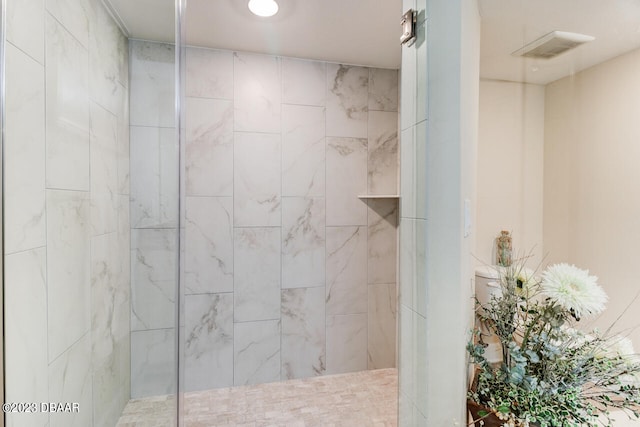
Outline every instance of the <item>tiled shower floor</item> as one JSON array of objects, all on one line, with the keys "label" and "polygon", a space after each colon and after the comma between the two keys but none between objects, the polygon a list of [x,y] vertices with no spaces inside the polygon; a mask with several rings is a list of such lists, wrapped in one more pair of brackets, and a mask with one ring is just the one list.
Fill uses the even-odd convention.
[{"label": "tiled shower floor", "polygon": [[[397,425],[397,369],[383,369],[273,383],[185,393],[185,427],[261,427],[265,426],[282,427],[388,427]],[[158,427],[171,425],[167,420],[173,412],[174,403],[167,397],[130,400],[125,408],[117,427]]]}]

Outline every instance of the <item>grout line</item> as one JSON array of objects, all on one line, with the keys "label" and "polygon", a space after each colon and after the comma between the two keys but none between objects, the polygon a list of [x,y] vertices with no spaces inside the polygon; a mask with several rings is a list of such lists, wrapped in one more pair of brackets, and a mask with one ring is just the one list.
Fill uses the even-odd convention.
[{"label": "grout line", "polygon": [[[45,7],[44,15],[45,27],[45,41],[46,39],[46,27],[47,15],[49,15],[56,23],[58,25],[72,37],[82,48],[86,52],[88,57],[89,51],[90,37],[89,33],[89,29],[87,27],[87,46],[84,45],[70,29],[68,29],[66,25],[61,21],[50,11]],[[87,12],[83,10],[83,14]]]},{"label": "grout line", "polygon": [[14,44],[11,40],[7,40],[5,41],[6,45],[4,46],[10,46],[16,49],[23,54],[28,58],[37,64],[42,68],[42,69],[44,75],[45,69],[45,63],[46,53],[44,53],[46,48],[46,44],[43,48],[43,60],[42,62],[38,60],[33,56],[16,44]]}]

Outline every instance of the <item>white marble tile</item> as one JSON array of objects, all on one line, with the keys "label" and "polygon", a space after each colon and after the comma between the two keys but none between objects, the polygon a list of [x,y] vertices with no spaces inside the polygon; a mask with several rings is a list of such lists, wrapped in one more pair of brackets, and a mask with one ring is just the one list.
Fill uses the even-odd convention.
[{"label": "white marble tile", "polygon": [[422,121],[416,125],[415,153],[415,163],[414,170],[416,174],[415,184],[416,204],[416,218],[427,220],[427,194],[429,194],[427,186],[428,183],[427,174],[429,170],[429,160],[427,152],[427,136],[428,130],[426,121]]},{"label": "white marble tile", "polygon": [[[160,129],[159,151],[160,157],[159,205],[160,225],[174,228],[178,226],[179,205],[180,167],[180,151],[178,147],[178,141],[174,129]],[[181,194],[186,194],[183,186]],[[182,155],[184,159],[184,149]]]},{"label": "white marble tile", "polygon": [[5,253],[11,253],[45,245],[45,107],[44,70],[42,66],[9,43],[6,46],[6,104],[4,136],[5,140],[4,147],[4,212],[5,220],[4,235]]},{"label": "white marble tile", "polygon": [[86,49],[52,17],[48,15],[46,21],[46,131],[47,138],[46,151],[47,188],[78,190],[89,190],[90,178],[89,126],[90,122],[88,88],[88,54]]},{"label": "white marble tile", "polygon": [[419,405],[414,405],[413,410],[414,408],[414,415],[415,423],[417,423],[413,425],[428,425],[427,417],[426,417],[425,413],[422,412]]},{"label": "white marble tile", "polygon": [[398,89],[398,70],[369,68],[369,90],[368,107],[369,111],[387,111],[398,112]]},{"label": "white marble tile", "polygon": [[117,424],[124,408],[129,401],[130,391],[130,340],[128,338],[114,343],[114,350],[106,363],[100,366],[94,366],[92,375],[93,379],[92,385],[93,395],[93,427],[111,427]]},{"label": "white marble tile", "polygon": [[119,54],[124,53],[124,56],[119,56],[118,61],[119,63],[118,80],[125,88],[129,88],[129,38],[124,34],[121,31],[118,40],[119,45],[118,50]]},{"label": "white marble tile", "polygon": [[[6,39],[40,63],[44,64],[44,18],[45,14],[43,0],[11,0],[6,3]],[[12,63],[7,60],[6,64]],[[7,88],[11,87],[7,84]]]},{"label": "white marble tile", "polygon": [[186,98],[186,187],[187,195],[210,196],[233,196],[233,106],[232,102],[227,100],[196,98]]},{"label": "white marble tile", "polygon": [[48,313],[49,361],[52,361],[68,348],[90,329],[90,209],[89,192],[47,190],[47,261]]},{"label": "white marble tile", "polygon": [[265,321],[234,323],[234,386],[274,382],[280,379],[280,320],[268,320]]},{"label": "white marble tile", "polygon": [[327,226],[366,225],[367,203],[357,198],[358,195],[367,194],[367,139],[343,138],[328,137],[327,141],[326,156],[326,170]]},{"label": "white marble tile", "polygon": [[235,228],[234,233],[234,318],[236,322],[280,319],[281,265],[280,228],[272,227],[270,228]]},{"label": "white marble tile", "polygon": [[160,162],[159,149],[161,130],[157,128],[130,126],[130,169],[131,191],[131,226],[135,228],[159,226],[159,200]]},{"label": "white marble tile", "polygon": [[115,232],[93,237],[91,243],[91,333],[93,362],[95,366],[102,366],[112,359],[116,342],[128,337],[128,331],[123,328],[119,321],[120,316],[128,317],[129,307],[128,293],[120,285],[119,276],[120,272],[117,235]]},{"label": "white marble tile", "polygon": [[131,236],[131,327],[132,331],[151,329],[170,328],[174,326],[175,310],[176,264],[177,264],[176,229],[133,229]]},{"label": "white marble tile", "polygon": [[119,194],[130,194],[130,134],[131,130],[129,124],[129,100],[128,91],[122,86],[120,92],[121,96],[120,102],[121,108],[116,116],[118,129],[117,140],[117,158],[118,180],[117,190]]},{"label": "white marble tile", "polygon": [[[414,335],[409,338],[414,341],[414,346],[413,350],[415,355],[413,359],[413,371],[416,379],[421,379],[428,378],[427,369],[429,365],[423,361],[428,360],[427,347],[427,330],[426,319],[418,313],[414,313],[413,321],[414,325],[413,327]],[[421,380],[417,380],[415,384],[413,399],[419,415],[423,417],[427,412],[428,395],[427,394],[427,381]]]},{"label": "white marble tile", "polygon": [[86,0],[45,0],[46,8],[53,17],[58,21],[87,49],[89,45],[89,17],[91,12],[90,7],[90,1]]},{"label": "white marble tile", "polygon": [[398,190],[398,114],[395,112],[388,112],[372,111],[369,113],[368,134],[368,190],[369,194],[397,194]]},{"label": "white marble tile", "polygon": [[[91,343],[90,334],[86,333],[66,351],[50,363],[48,376],[49,388],[49,394],[47,402],[74,402],[79,404],[80,411],[75,413],[50,413],[49,427],[83,427],[92,425],[92,389],[91,366]],[[50,344],[52,338],[50,335]]]},{"label": "white marble tile", "polygon": [[401,142],[401,166],[400,170],[401,178],[400,182],[401,208],[401,216],[408,218],[417,218],[426,219],[426,196],[427,192],[426,187],[427,183],[426,176],[427,155],[426,154],[426,121],[402,131]]},{"label": "white marble tile", "polygon": [[400,105],[400,120],[401,124],[400,128],[403,130],[407,129],[416,124],[416,106],[417,84],[417,72],[416,61],[417,53],[416,51],[417,47],[415,44],[412,46],[402,45],[402,52],[400,72],[401,79],[399,103]]},{"label": "white marble tile", "polygon": [[367,314],[351,314],[347,315],[331,315],[326,318],[327,364],[326,373],[330,375],[335,374],[360,371],[367,369]]},{"label": "white marble tile", "polygon": [[[130,88],[129,83],[129,37],[120,30],[120,35],[118,38],[118,45],[119,43],[118,52],[120,54],[125,53],[118,58],[118,64],[120,69],[118,71],[118,81],[126,88]],[[128,90],[127,93],[128,96]]]},{"label": "white marble tile", "polygon": [[175,227],[177,215],[177,163],[175,145],[175,129],[132,126],[130,147],[131,177],[131,222],[133,228],[156,228]]},{"label": "white marble tile", "polygon": [[189,294],[208,293],[233,292],[233,214],[232,210],[233,201],[231,197],[212,198],[208,197],[186,197],[186,237],[184,259],[184,279],[185,293]]},{"label": "white marble tile", "polygon": [[416,199],[418,196],[415,191],[416,183],[416,175],[417,171],[415,167],[415,158],[416,154],[415,147],[415,126],[411,126],[401,131],[400,138],[400,184],[399,189],[400,193],[400,215],[405,218],[416,218]]},{"label": "white marble tile", "polygon": [[117,140],[117,124],[115,116],[97,104],[91,102],[90,109],[91,124],[90,131],[91,184],[91,222],[93,235],[97,235],[116,231],[117,215]]},{"label": "white marble tile", "polygon": [[414,409],[412,401],[402,392],[398,392],[398,427],[412,427],[416,426],[414,414]]},{"label": "white marble tile", "polygon": [[234,138],[234,225],[238,227],[249,226],[279,226],[281,222],[281,144],[279,135],[236,132]]},{"label": "white marble tile", "polygon": [[414,251],[416,247],[415,225],[416,221],[415,219],[401,217],[399,221],[399,260],[398,269],[399,291],[398,295],[400,304],[402,304],[410,309],[414,309],[414,302],[415,298],[414,294],[416,277],[415,273],[416,263],[416,255]]},{"label": "white marble tile", "polygon": [[281,83],[280,58],[272,56],[238,53],[234,53],[234,127],[235,131],[280,133]]},{"label": "white marble tile", "polygon": [[325,109],[321,107],[300,106],[292,105],[282,105],[282,191],[285,196],[325,197]]},{"label": "white marble tile", "polygon": [[415,313],[411,308],[402,303],[398,305],[398,372],[398,386],[400,395],[406,397],[409,403],[412,403],[415,393],[415,385],[416,375],[413,362],[415,357],[414,326],[413,317]]},{"label": "white marble tile", "polygon": [[116,115],[121,105],[119,92],[123,89],[120,83],[124,79],[122,73],[128,58],[128,44],[110,13],[101,1],[92,1],[89,23],[89,83],[90,95],[93,100],[112,113]]},{"label": "white marble tile", "polygon": [[326,101],[326,70],[327,66],[325,62],[304,60],[289,58],[282,58],[283,103],[288,104],[324,106]]},{"label": "white marble tile", "polygon": [[328,136],[363,138],[367,137],[368,90],[369,70],[363,67],[348,66],[337,64],[327,64],[327,108],[326,131]]},{"label": "white marble tile", "polygon": [[175,86],[175,54],[173,45],[141,41],[131,41],[130,46],[130,109],[130,121],[133,126],[150,126],[173,127],[175,122],[175,102],[174,98]]},{"label": "white marble tile", "polygon": [[126,195],[118,195],[118,228],[116,234],[116,255],[117,287],[118,291],[124,295],[126,302],[122,308],[125,312],[119,313],[113,323],[118,337],[122,337],[122,331],[128,335],[130,329],[131,319],[131,234],[129,208],[129,197]]},{"label": "white marble tile", "polygon": [[185,391],[193,391],[232,386],[233,382],[234,331],[233,324],[233,294],[229,293],[222,294],[192,295],[185,296],[185,341],[184,345],[185,369]]},{"label": "white marble tile", "polygon": [[325,284],[325,198],[309,198],[287,197],[282,199],[282,288],[290,288],[320,286]]},{"label": "white marble tile", "polygon": [[372,199],[368,201],[369,209],[368,219],[369,223],[368,230],[368,283],[396,283],[397,242],[398,204],[397,199]]},{"label": "white marble tile", "polygon": [[94,425],[107,427],[115,424],[129,399],[131,391],[130,378],[131,373],[130,330],[130,250],[128,212],[128,197],[120,195],[119,200],[119,228],[117,232],[94,237],[92,243],[92,358]]},{"label": "white marble tile", "polygon": [[186,54],[186,96],[191,97],[212,98],[233,100],[233,53],[230,51],[222,51],[202,48],[188,47]]},{"label": "white marble tile", "polygon": [[131,333],[131,399],[175,393],[176,387],[175,335],[174,329],[157,329],[146,331],[135,331]]},{"label": "white marble tile", "polygon": [[282,290],[282,339],[281,376],[282,380],[323,375],[326,368],[325,298],[325,286],[311,288],[289,289]]},{"label": "white marble tile", "polygon": [[[46,255],[44,247],[5,256],[4,299],[5,315],[4,322],[5,348],[5,402],[48,402],[47,320]],[[6,413],[7,426],[16,427],[28,425],[44,426],[48,420],[48,415],[40,413],[32,414]]]},{"label": "white marble tile", "polygon": [[368,369],[374,369],[391,368],[396,367],[396,335],[397,291],[395,282],[388,284],[376,284],[368,286]]},{"label": "white marble tile", "polygon": [[418,5],[418,22],[416,26],[416,41],[415,45],[416,51],[416,75],[415,98],[415,122],[419,123],[428,119],[428,56],[426,38],[427,29],[425,19],[426,0],[421,0],[422,5]]},{"label": "white marble tile", "polygon": [[400,282],[399,291],[400,302],[410,308],[416,311],[422,315],[426,315],[426,297],[427,293],[426,286],[427,281],[426,270],[426,220],[401,218],[400,223],[400,249],[399,278]]},{"label": "white marble tile", "polygon": [[327,227],[326,232],[326,306],[327,314],[339,314],[366,313],[367,309],[367,231],[366,227]]}]

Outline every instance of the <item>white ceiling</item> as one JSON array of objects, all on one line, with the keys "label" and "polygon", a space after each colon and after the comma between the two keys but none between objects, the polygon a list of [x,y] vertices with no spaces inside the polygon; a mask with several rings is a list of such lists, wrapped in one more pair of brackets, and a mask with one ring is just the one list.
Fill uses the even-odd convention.
[{"label": "white ceiling", "polygon": [[146,40],[173,43],[175,38],[175,0],[103,0],[130,37]]},{"label": "white ceiling", "polygon": [[[188,0],[187,15],[187,44],[192,45],[265,53],[387,68],[400,68],[400,30],[401,0],[278,0],[280,12],[272,18],[260,18],[251,14],[246,7],[247,0]],[[478,0],[482,19],[480,72],[482,78],[545,84],[640,47],[640,0]],[[106,0],[117,13],[132,38],[172,42],[174,37],[174,0]],[[550,60],[538,60],[513,57],[509,53],[554,30],[569,31],[595,36],[596,40]]]},{"label": "white ceiling", "polygon": [[[270,18],[261,18],[254,15],[247,8],[248,0],[188,0],[186,18],[187,44],[191,45],[263,53],[385,68],[400,68],[400,25],[402,0],[277,0],[280,8],[278,14]],[[150,40],[173,41],[173,0],[107,0],[120,17],[131,37]]]},{"label": "white ceiling", "polygon": [[[640,48],[640,0],[479,0],[482,21],[480,74],[482,78],[545,84],[579,71],[627,52]],[[574,32],[595,36],[595,40],[548,60],[522,58],[511,56],[510,53],[554,30]]]}]

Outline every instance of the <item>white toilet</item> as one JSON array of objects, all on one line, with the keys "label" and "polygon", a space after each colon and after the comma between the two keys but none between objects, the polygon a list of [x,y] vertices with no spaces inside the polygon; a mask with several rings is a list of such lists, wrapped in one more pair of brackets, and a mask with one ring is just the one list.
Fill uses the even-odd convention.
[{"label": "white toilet", "polygon": [[475,291],[476,297],[481,304],[487,303],[490,299],[492,295],[499,295],[500,289],[498,282],[499,280],[499,272],[501,267],[484,265],[476,268],[475,281]]},{"label": "white toilet", "polygon": [[[485,266],[477,267],[475,278],[475,292],[477,300],[481,304],[485,304],[490,301],[491,297],[500,293],[499,276],[500,267],[496,266]],[[498,363],[502,361],[502,353],[500,344],[498,339],[495,335],[483,335],[483,340],[487,345],[485,352],[485,356],[490,363]],[[481,328],[483,334],[489,333],[485,328]]]}]

